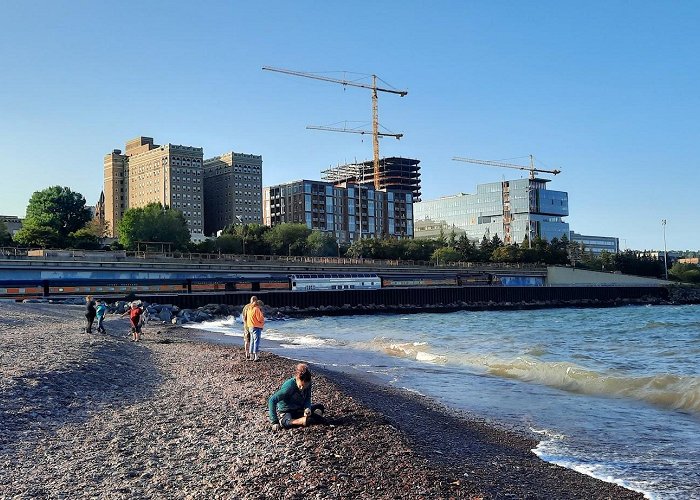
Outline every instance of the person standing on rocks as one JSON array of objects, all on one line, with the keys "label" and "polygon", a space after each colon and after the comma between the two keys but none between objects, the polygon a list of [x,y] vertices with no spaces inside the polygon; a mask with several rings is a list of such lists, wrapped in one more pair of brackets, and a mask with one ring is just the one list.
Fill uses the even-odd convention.
[{"label": "person standing on rocks", "polygon": [[258,300],[256,296],[252,296],[249,303],[244,306],[242,310],[241,317],[243,325],[243,333],[245,354],[246,360],[249,359],[250,346],[251,340],[251,328],[247,320],[247,313],[250,308],[252,308],[257,301]]},{"label": "person standing on rocks", "polygon": [[96,305],[97,332],[99,333],[106,334],[106,331],[103,325],[104,318],[107,310],[106,304],[100,300],[96,300]]},{"label": "person standing on rocks", "polygon": [[85,313],[85,333],[92,333],[92,327],[94,320],[96,316],[96,309],[91,294],[85,297],[86,304]]},{"label": "person standing on rocks", "polygon": [[307,426],[315,423],[322,424],[328,423],[323,416],[325,408],[323,404],[311,404],[311,373],[306,363],[300,363],[295,366],[294,376],[283,383],[279,390],[268,399],[269,418],[273,430],[277,431],[281,428],[288,429],[294,427]]},{"label": "person standing on rocks", "polygon": [[265,323],[265,318],[262,309],[263,305],[264,305],[262,300],[256,300],[255,304],[251,303],[246,313],[246,322],[251,331],[250,355],[251,355],[250,359],[254,361],[258,361],[258,354],[261,334]]}]

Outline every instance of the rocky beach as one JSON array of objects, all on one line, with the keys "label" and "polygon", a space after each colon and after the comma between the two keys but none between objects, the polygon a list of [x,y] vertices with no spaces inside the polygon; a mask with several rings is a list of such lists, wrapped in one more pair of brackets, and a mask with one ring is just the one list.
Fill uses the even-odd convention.
[{"label": "rocky beach", "polygon": [[128,342],[128,320],[111,314],[106,321],[107,335],[81,333],[83,309],[78,306],[0,302],[0,498],[489,498],[642,498],[641,494],[542,461],[530,451],[537,444],[532,438],[450,410],[426,398],[314,366],[313,399],[325,404],[333,425],[273,432],[267,420],[267,399],[291,373],[295,362],[263,352],[260,362],[246,362],[241,348],[206,341],[208,336],[172,325],[152,322],[145,328],[142,343]]}]

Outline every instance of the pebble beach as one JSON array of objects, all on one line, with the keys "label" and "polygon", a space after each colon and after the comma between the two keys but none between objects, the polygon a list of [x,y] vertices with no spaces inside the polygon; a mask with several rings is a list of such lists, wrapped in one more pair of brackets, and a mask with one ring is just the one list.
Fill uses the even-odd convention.
[{"label": "pebble beach", "polygon": [[290,376],[296,362],[263,352],[259,362],[246,361],[241,347],[217,344],[189,329],[149,323],[140,343],[129,342],[127,319],[110,315],[105,323],[108,334],[82,334],[82,307],[0,302],[0,498],[471,498],[643,498],[640,494],[540,460],[531,451],[537,443],[530,437],[449,410],[424,397],[312,365],[314,402],[324,403],[332,425],[273,432],[267,418],[267,398]]}]

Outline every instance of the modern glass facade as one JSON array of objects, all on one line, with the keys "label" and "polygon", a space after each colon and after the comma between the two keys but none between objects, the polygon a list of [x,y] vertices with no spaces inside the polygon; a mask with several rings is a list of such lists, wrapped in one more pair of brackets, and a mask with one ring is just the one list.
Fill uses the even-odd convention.
[{"label": "modern glass facade", "polygon": [[589,251],[594,255],[599,255],[604,251],[614,254],[619,253],[619,239],[615,237],[594,236],[590,235],[584,235],[571,231],[569,238],[570,241],[583,244],[585,251]]},{"label": "modern glass facade", "polygon": [[414,214],[417,227],[415,237],[430,236],[427,232],[423,235],[420,227],[429,227],[429,222],[457,230],[464,231],[469,239],[480,240],[485,236],[490,239],[497,234],[505,243],[521,243],[530,232],[531,238],[538,236],[547,240],[569,235],[569,225],[561,219],[568,215],[568,193],[546,189],[547,179],[521,179],[477,185],[476,194],[462,193],[433,200],[414,203]]},{"label": "modern glass facade", "polygon": [[413,238],[413,208],[412,193],[408,191],[388,191],[376,190],[371,186],[361,186],[352,184],[342,187],[323,181],[301,180],[289,183],[263,188],[263,218],[264,224],[271,226],[281,223],[302,223],[311,229],[333,232],[339,242],[351,243],[359,238],[391,236],[401,238]]}]

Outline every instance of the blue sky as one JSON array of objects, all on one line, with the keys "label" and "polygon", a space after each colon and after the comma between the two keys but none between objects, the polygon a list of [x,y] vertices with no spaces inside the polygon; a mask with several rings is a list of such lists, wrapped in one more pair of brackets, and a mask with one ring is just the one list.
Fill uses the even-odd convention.
[{"label": "blue sky", "polygon": [[371,104],[369,91],[262,71],[261,66],[275,66],[345,78],[343,72],[376,74],[392,86],[409,91],[407,97],[379,94],[380,123],[389,130],[406,134],[402,140],[382,139],[381,154],[420,158],[424,199],[474,190],[476,184],[520,177],[519,172],[450,161],[454,155],[498,160],[535,155],[544,167],[562,169],[549,187],[569,192],[571,229],[580,233],[620,237],[623,248],[662,248],[662,221],[665,217],[668,248],[700,250],[698,196],[700,184],[700,64],[700,2],[588,1],[469,1],[237,2],[7,0],[0,9],[0,175],[0,214],[22,215],[32,192],[54,184],[70,186],[94,204],[102,188],[102,156],[138,135],[153,136],[156,142],[202,146],[207,158],[232,150],[263,155],[264,185],[302,178],[319,178],[321,170],[340,163],[371,158],[371,139],[365,136],[306,130],[305,125],[327,125],[346,120],[370,124]]}]

